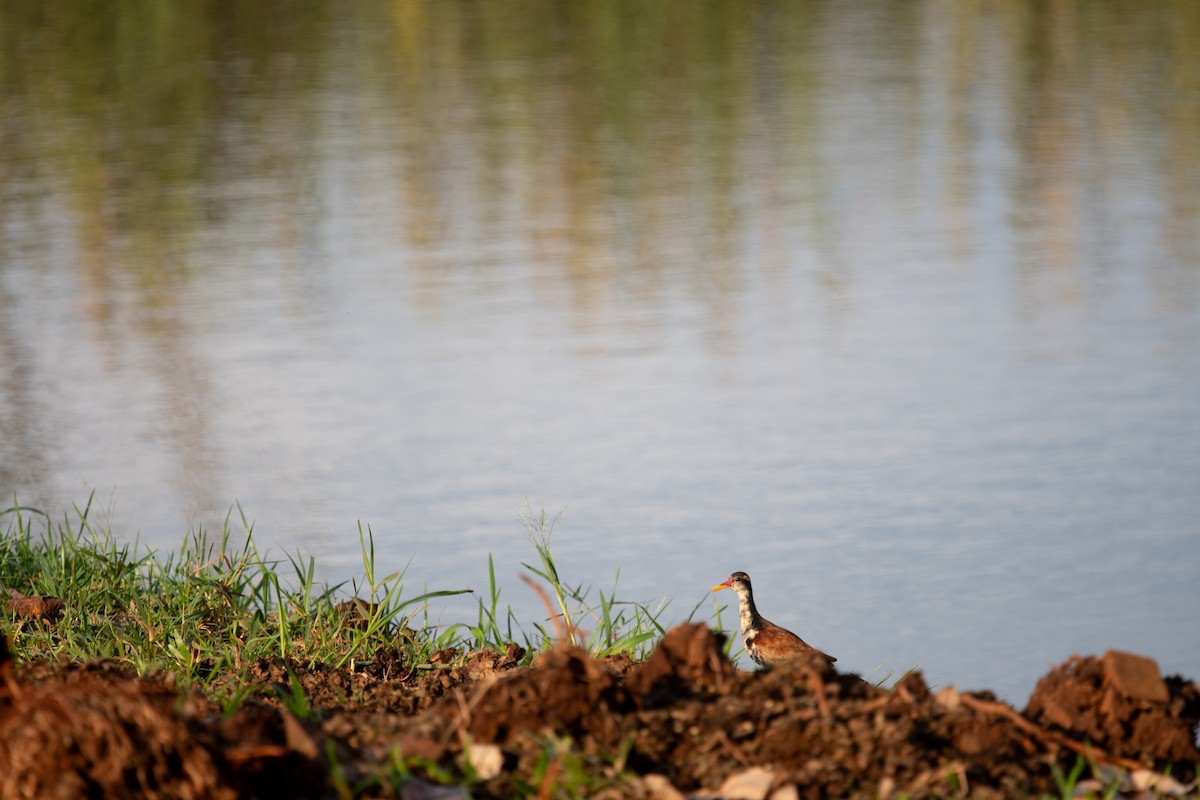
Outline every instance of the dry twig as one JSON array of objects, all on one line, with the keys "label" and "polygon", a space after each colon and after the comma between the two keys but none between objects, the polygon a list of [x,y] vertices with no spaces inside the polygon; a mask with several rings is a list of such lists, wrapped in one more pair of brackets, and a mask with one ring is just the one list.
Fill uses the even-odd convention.
[{"label": "dry twig", "polygon": [[964,693],[961,697],[961,702],[966,706],[978,712],[1006,718],[1022,731],[1042,742],[1062,746],[1093,761],[1114,765],[1130,771],[1140,769],[1144,766],[1131,759],[1110,754],[1091,745],[1080,743],[1062,734],[1045,729],[1033,723],[1005,704],[983,700]]}]

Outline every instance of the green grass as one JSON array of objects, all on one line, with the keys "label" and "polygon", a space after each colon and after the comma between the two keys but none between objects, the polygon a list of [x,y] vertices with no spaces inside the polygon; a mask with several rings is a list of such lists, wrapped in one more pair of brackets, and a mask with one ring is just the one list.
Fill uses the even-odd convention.
[{"label": "green grass", "polygon": [[[536,513],[529,508],[520,517],[538,558],[537,564],[523,562],[522,566],[541,579],[550,589],[548,596],[552,603],[546,620],[533,623],[533,634],[521,633],[529,650],[542,650],[557,638],[586,649],[600,657],[626,651],[638,660],[649,654],[654,642],[666,631],[659,620],[667,605],[665,601],[653,609],[645,605],[617,600],[619,570],[609,592],[596,590],[597,599],[592,599],[592,586],[582,584],[571,586],[561,578],[550,548],[552,535],[557,519],[548,520],[544,511]],[[481,626],[472,630],[474,646],[495,646],[503,641],[514,641],[512,610],[507,613],[504,637],[500,636],[499,627],[492,624],[497,617],[499,595],[494,576],[494,564],[489,556],[490,596],[486,613],[480,601]]]},{"label": "green grass", "polygon": [[[310,666],[319,662],[341,667],[370,660],[377,650],[405,640],[415,665],[443,642],[426,630],[407,633],[431,599],[470,591],[458,589],[406,594],[403,572],[377,575],[372,533],[360,531],[364,576],[362,584],[317,585],[314,561],[296,556],[277,561],[263,556],[255,546],[252,528],[239,508],[228,516],[219,536],[211,538],[204,530],[189,533],[178,551],[164,556],[116,542],[110,531],[98,529],[90,522],[91,503],[56,524],[37,511],[14,506],[0,513],[0,586],[28,595],[50,595],[66,601],[64,616],[53,625],[18,619],[10,621],[7,632],[17,655],[25,659],[113,659],[140,671],[171,670],[186,682],[202,687],[224,672],[238,672],[257,659],[275,657]],[[353,596],[366,601],[353,610],[342,604]]]},{"label": "green grass", "polygon": [[[119,543],[110,530],[93,523],[91,499],[58,522],[35,510],[15,505],[0,512],[0,587],[29,595],[49,595],[66,601],[64,616],[54,624],[11,618],[6,629],[16,654],[23,659],[112,659],[143,673],[161,669],[174,672],[183,683],[215,691],[236,707],[238,681],[227,680],[260,659],[275,658],[310,667],[319,663],[341,668],[368,664],[381,649],[402,646],[411,668],[429,667],[429,656],[450,646],[465,651],[517,643],[527,649],[526,661],[562,637],[600,656],[626,651],[638,660],[646,656],[665,630],[659,620],[667,604],[650,607],[617,599],[617,582],[607,591],[565,582],[549,549],[553,525],[543,514],[521,517],[538,559],[524,566],[543,583],[553,605],[546,618],[522,627],[509,607],[504,607],[490,556],[488,593],[478,598],[477,621],[438,628],[428,623],[429,600],[472,591],[464,587],[409,593],[402,570],[383,575],[378,569],[373,533],[359,526],[362,573],[343,585],[317,584],[315,560],[297,555],[274,559],[259,552],[252,527],[239,505],[230,511],[218,536],[203,530],[190,531],[177,551],[162,555],[133,544]],[[365,601],[348,608],[351,597]]]}]

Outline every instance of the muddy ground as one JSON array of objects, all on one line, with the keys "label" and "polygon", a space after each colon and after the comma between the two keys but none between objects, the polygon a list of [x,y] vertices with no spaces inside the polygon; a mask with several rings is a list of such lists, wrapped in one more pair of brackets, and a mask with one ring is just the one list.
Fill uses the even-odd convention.
[{"label": "muddy ground", "polygon": [[[723,655],[721,637],[700,624],[671,629],[650,659],[636,666],[625,659],[596,660],[579,650],[561,646],[542,655],[534,668],[517,666],[522,652],[440,653],[433,670],[406,664],[402,643],[354,670],[266,661],[253,665],[249,698],[228,714],[205,696],[177,688],[170,673],[140,677],[109,662],[15,664],[0,653],[0,797],[338,797],[354,791],[368,797],[464,797],[462,790],[437,785],[438,776],[474,773],[473,797],[562,796],[563,787],[581,787],[585,796],[630,797],[998,797],[1059,796],[1054,769],[1067,773],[1082,758],[1108,776],[1125,775],[1122,797],[1154,783],[1160,796],[1178,792],[1195,778],[1200,699],[1196,683],[1176,677],[1160,678],[1154,661],[1113,651],[1101,657],[1073,658],[1044,676],[1023,713],[985,693],[960,693],[949,687],[931,694],[919,674],[910,674],[889,692],[819,663],[798,662],[767,672],[736,671]],[[289,670],[297,676],[310,709],[296,705]],[[396,774],[413,776],[397,788]]]}]

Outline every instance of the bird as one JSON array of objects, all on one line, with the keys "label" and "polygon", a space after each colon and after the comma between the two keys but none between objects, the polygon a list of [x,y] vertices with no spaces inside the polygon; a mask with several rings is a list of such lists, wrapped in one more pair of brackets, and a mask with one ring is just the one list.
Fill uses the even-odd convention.
[{"label": "bird", "polygon": [[792,632],[763,618],[758,612],[754,602],[750,577],[744,572],[738,571],[731,574],[725,582],[713,587],[712,593],[729,587],[737,593],[739,601],[740,624],[745,650],[755,663],[762,667],[769,668],[800,654],[811,654],[825,659],[830,663],[836,662],[835,658],[809,645]]}]

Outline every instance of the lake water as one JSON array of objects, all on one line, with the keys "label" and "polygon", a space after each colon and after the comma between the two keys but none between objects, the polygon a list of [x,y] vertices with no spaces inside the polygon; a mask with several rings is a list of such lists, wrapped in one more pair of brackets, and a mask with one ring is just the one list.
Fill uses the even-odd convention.
[{"label": "lake water", "polygon": [[[304,3],[275,18],[270,4],[93,4],[63,1],[0,7],[0,494],[60,515],[95,492],[93,514],[123,538],[172,551],[191,527],[215,529],[240,501],[263,548],[315,556],[323,580],[361,575],[358,521],[372,528],[381,569],[406,568],[411,590],[487,586],[487,554],[494,556],[505,602],[526,622],[545,616],[518,576],[535,556],[518,515],[525,506],[560,516],[552,547],[566,580],[609,589],[619,569],[621,599],[671,603],[662,620],[680,620],[734,569],[752,574],[761,610],[864,675],[921,666],[931,684],[993,689],[1022,706],[1038,676],[1070,655],[1122,648],[1154,656],[1164,671],[1200,678],[1200,3],[952,2],[654,3]],[[454,597],[429,609],[442,624],[473,618],[473,600]]]}]

